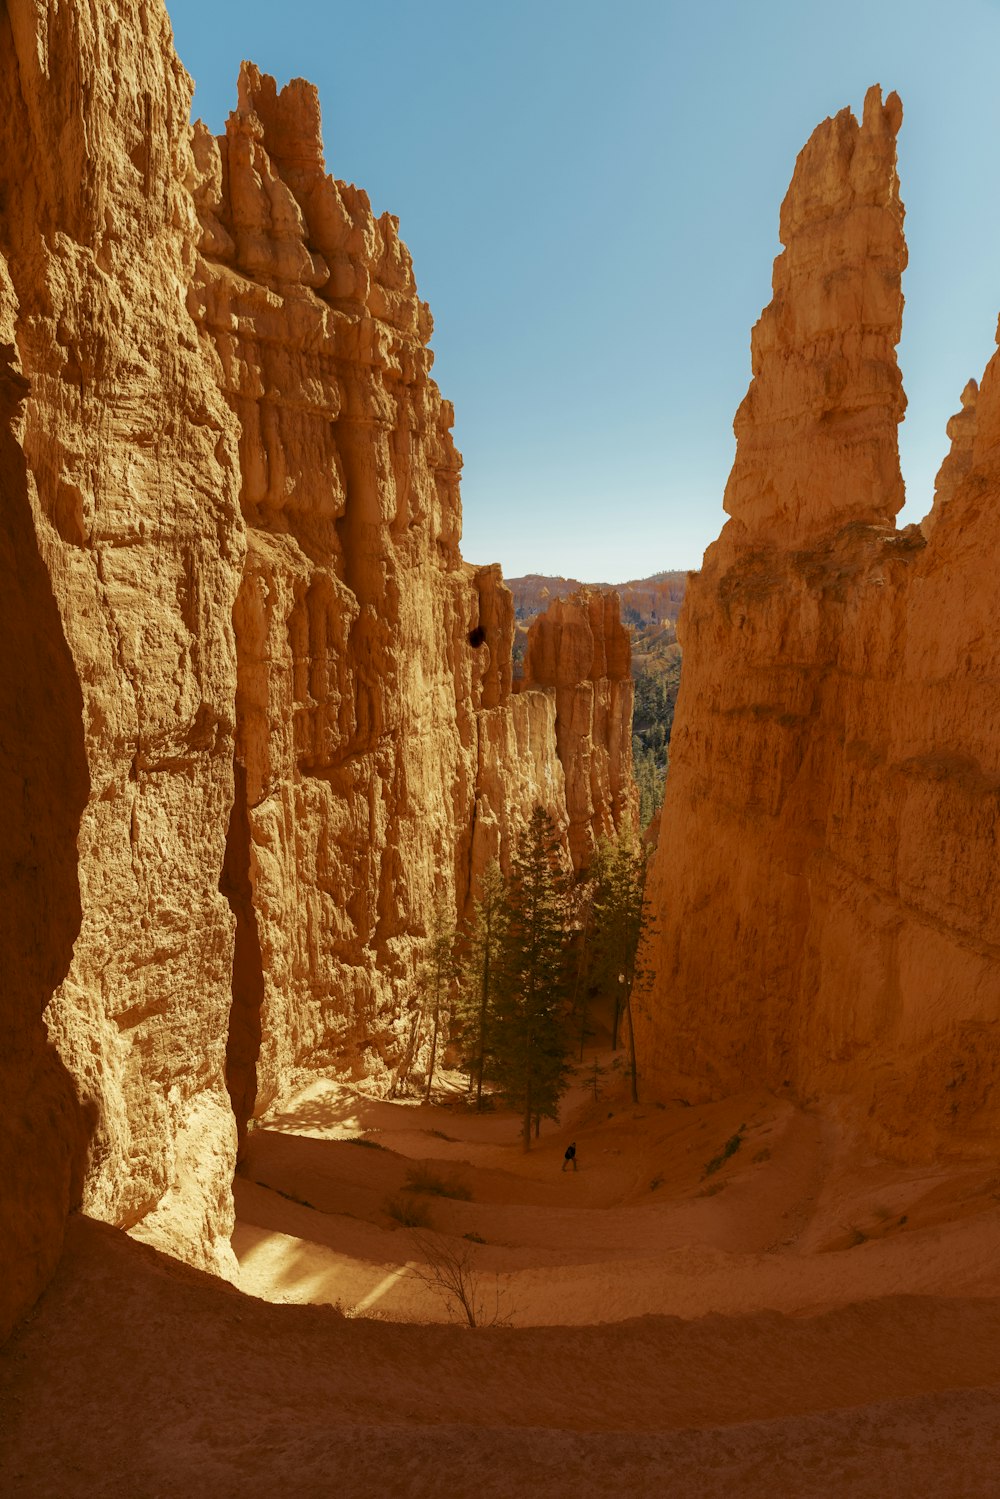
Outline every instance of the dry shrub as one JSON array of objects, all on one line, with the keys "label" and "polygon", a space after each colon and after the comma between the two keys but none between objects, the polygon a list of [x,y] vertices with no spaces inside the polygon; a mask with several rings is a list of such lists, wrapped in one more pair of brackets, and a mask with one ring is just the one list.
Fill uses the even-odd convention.
[{"label": "dry shrub", "polygon": [[408,1273],[444,1300],[452,1320],[473,1328],[510,1325],[514,1309],[504,1310],[503,1303],[507,1293],[497,1273],[493,1273],[492,1282],[477,1267],[474,1250],[467,1244],[457,1244],[441,1237],[415,1233],[412,1237],[416,1249],[424,1263],[410,1265]]},{"label": "dry shrub", "polygon": [[400,1226],[413,1229],[425,1229],[433,1227],[429,1206],[411,1197],[406,1197],[397,1194],[386,1198],[383,1205],[384,1212]]},{"label": "dry shrub", "polygon": [[404,1186],[404,1191],[467,1201],[471,1200],[472,1192],[467,1186],[452,1177],[445,1177],[426,1165],[415,1165],[407,1170]]}]

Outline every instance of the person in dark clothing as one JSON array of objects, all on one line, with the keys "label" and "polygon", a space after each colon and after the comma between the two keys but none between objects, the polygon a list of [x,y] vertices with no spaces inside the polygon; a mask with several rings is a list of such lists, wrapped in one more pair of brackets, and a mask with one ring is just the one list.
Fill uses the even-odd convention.
[{"label": "person in dark clothing", "polygon": [[562,1168],[563,1172],[571,1162],[573,1170],[577,1171],[576,1148],[575,1142],[572,1142],[567,1148],[564,1154],[564,1159]]}]

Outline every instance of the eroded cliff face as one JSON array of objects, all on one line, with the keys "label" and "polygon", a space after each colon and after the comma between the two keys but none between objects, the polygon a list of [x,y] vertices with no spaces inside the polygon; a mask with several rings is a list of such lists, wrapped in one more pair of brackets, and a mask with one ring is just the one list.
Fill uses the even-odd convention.
[{"label": "eroded cliff face", "polygon": [[[436,900],[462,914],[489,857],[505,859],[532,807],[541,801],[566,836],[571,825],[551,691],[511,692],[512,601],[497,567],[472,568],[460,557],[459,457],[451,440],[452,411],[429,376],[431,319],[394,220],[324,170],[316,90],[298,80],[283,90],[246,64],[224,138],[189,124],[191,84],[176,58],[160,0],[48,6],[13,0],[0,13],[0,464],[6,657],[0,677],[2,812],[10,834],[2,871],[10,933],[2,1012],[13,1109],[0,1135],[13,1166],[0,1175],[3,1216],[20,1215],[0,1320],[28,1304],[51,1268],[69,1203],[227,1274],[237,1132],[303,1071],[330,1067],[390,1089],[422,1064],[418,967]],[[26,1138],[37,1143],[38,1162],[24,1168]]]},{"label": "eroded cliff face", "polygon": [[[325,173],[316,89],[297,80],[278,93],[274,81],[245,64],[225,137],[215,140],[199,125],[194,137],[202,255],[187,305],[217,353],[222,387],[240,425],[241,501],[250,550],[234,614],[238,665],[235,754],[237,795],[225,881],[237,918],[237,996],[230,1042],[230,1081],[241,1125],[250,1106],[261,1112],[299,1068],[335,1067],[395,1088],[419,1060],[419,965],[430,912],[441,897],[459,914],[488,858],[509,856],[511,839],[540,800],[575,845],[582,811],[567,809],[564,736],[557,732],[557,706],[545,692],[511,698],[512,600],[497,568],[473,569],[460,556],[459,458],[451,438],[453,412],[430,377],[431,312],[417,296],[411,262],[392,216],[374,217],[366,195]],[[612,727],[593,712],[583,738]],[[573,765],[591,751],[589,738],[573,748]],[[613,816],[628,815],[624,785]],[[605,825],[609,814],[590,808],[590,820]],[[247,1067],[260,1035],[252,1079]]]},{"label": "eroded cliff face", "polygon": [[1000,917],[996,865],[1000,785],[1000,645],[995,623],[1000,598],[994,559],[1000,546],[1000,361],[990,362],[977,405],[969,398],[929,542],[917,526],[896,532],[891,521],[902,499],[895,439],[904,404],[895,357],[905,255],[893,149],[900,103],[871,90],[860,126],[848,110],[820,126],[800,156],[780,220],[784,251],[775,264],[774,298],[753,333],[753,383],[736,419],[737,456],[725,499],[731,519],[689,585],[680,631],[685,653],[660,841],[649,887],[660,931],[648,940],[643,965],[656,976],[638,1005],[639,1053],[654,1088],[722,1093],[750,1084],[844,1097],[876,1145],[913,1158],[943,1149],[992,1151],[1000,1107]]},{"label": "eroded cliff face", "polygon": [[50,724],[18,756],[23,777],[67,778],[57,852],[80,906],[62,897],[47,939],[62,956],[47,968],[58,987],[36,997],[89,1123],[89,1155],[81,1202],[91,1213],[130,1225],[170,1208],[179,1246],[223,1270],[229,1261],[230,1177],[235,1132],[222,1074],[231,984],[232,915],[218,887],[232,787],[235,651],[231,619],[246,551],[238,504],[237,423],[220,394],[183,303],[195,266],[196,216],[188,189],[190,84],[174,55],[163,7],[136,3],[46,6],[13,0],[0,12],[0,246],[14,310],[10,342],[24,385],[4,478],[23,470],[16,507],[29,514],[54,605],[32,609],[20,628],[60,659],[62,731]]}]

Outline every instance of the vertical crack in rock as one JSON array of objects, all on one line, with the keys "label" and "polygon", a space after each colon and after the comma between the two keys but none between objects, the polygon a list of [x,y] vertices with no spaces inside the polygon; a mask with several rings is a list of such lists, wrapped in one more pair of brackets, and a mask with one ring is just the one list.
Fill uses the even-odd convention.
[{"label": "vertical crack in rock", "polygon": [[[39,552],[24,456],[15,433],[29,385],[19,373],[13,343],[0,343],[0,802],[0,951],[4,973],[0,985],[0,1091],[4,1103],[0,1133],[0,1344],[40,1292],[53,1270],[60,1251],[66,1213],[79,1202],[87,1141],[87,1118],[78,1105],[73,1081],[47,1037],[42,1013],[69,968],[81,918],[76,839],[90,788],[83,740],[81,691],[46,567]],[[12,290],[0,255],[0,340],[9,336],[14,307]]]},{"label": "vertical crack in rock", "polygon": [[238,1129],[238,1151],[242,1153],[248,1123],[253,1116],[257,1092],[257,1064],[260,1050],[264,980],[259,932],[253,897],[252,848],[246,769],[237,759],[234,763],[234,800],[230,815],[220,889],[229,902],[235,919],[232,990],[226,1053],[226,1081]]}]

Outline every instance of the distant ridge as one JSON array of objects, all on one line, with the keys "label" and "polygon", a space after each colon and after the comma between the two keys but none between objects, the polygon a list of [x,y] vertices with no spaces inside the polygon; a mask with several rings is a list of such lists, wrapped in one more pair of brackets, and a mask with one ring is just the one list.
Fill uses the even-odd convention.
[{"label": "distant ridge", "polygon": [[531,574],[505,580],[514,597],[516,618],[520,621],[530,620],[545,609],[553,599],[568,596],[583,587],[617,592],[621,600],[623,618],[630,624],[643,628],[652,624],[675,623],[683,599],[688,575],[686,570],[664,570],[644,578],[620,584],[589,582],[558,576]]}]

